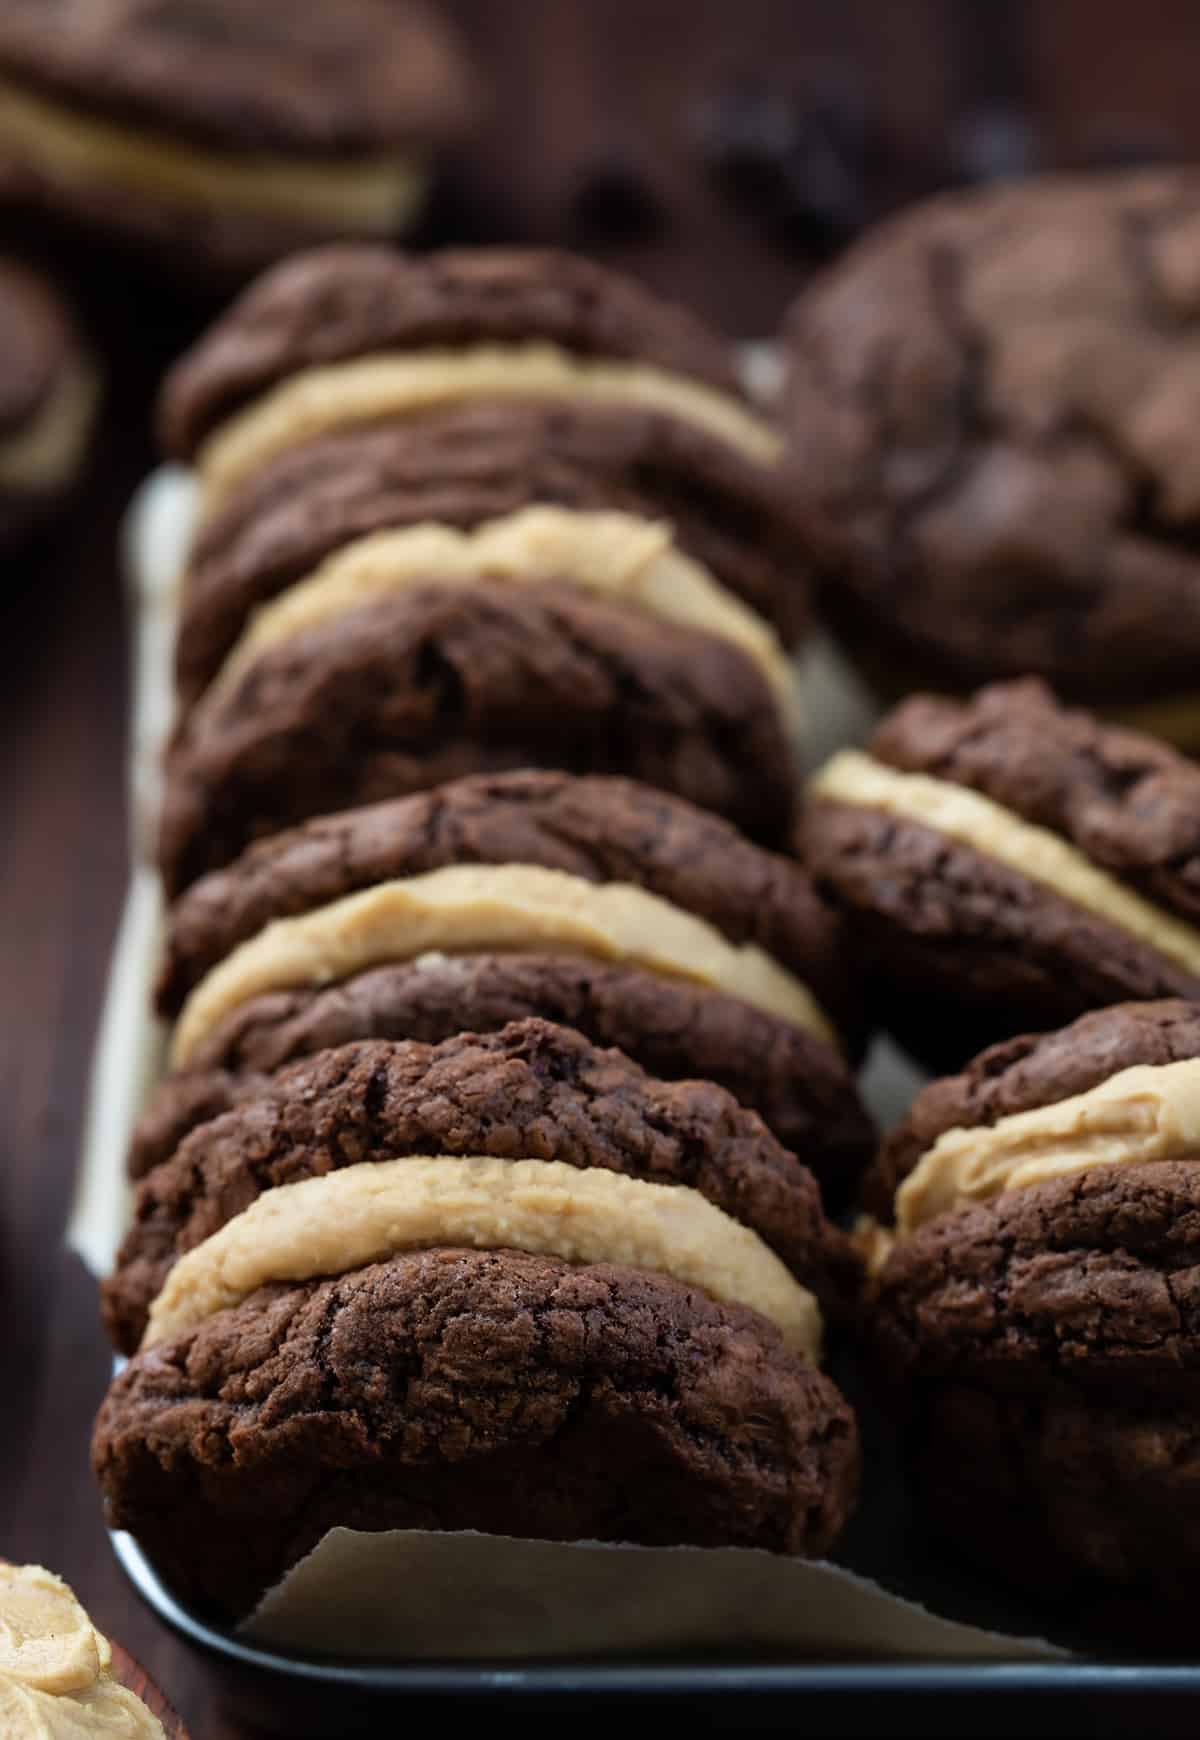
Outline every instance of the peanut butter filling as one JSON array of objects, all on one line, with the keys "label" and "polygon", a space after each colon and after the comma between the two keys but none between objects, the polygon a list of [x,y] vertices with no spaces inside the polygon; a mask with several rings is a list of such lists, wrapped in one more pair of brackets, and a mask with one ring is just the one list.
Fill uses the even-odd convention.
[{"label": "peanut butter filling", "polygon": [[900,772],[860,752],[847,750],[837,753],[817,775],[810,788],[814,797],[876,810],[933,829],[1018,872],[1096,916],[1110,922],[1177,965],[1200,978],[1200,931],[1157,907],[1090,862],[1084,854],[1052,832],[1025,821],[988,798],[968,788],[921,774]]},{"label": "peanut butter filling", "polygon": [[670,526],[617,511],[580,512],[538,504],[464,532],[433,522],[364,536],[338,550],[313,573],[258,610],[216,680],[230,683],[267,648],[369,602],[418,586],[486,581],[517,585],[559,580],[730,642],[755,662],[790,711],[794,687],[788,660],[772,628],[702,566],[675,547]]},{"label": "peanut butter filling", "polygon": [[91,363],[80,359],[68,366],[35,416],[22,428],[0,442],[0,488],[31,493],[53,489],[67,482],[79,465],[98,402],[100,387],[99,374]]},{"label": "peanut butter filling", "polygon": [[579,1264],[609,1263],[656,1272],[703,1291],[721,1302],[750,1307],[777,1324],[787,1344],[816,1363],[820,1354],[820,1305],[753,1232],[737,1223],[688,1186],[653,1184],[598,1168],[582,1170],[557,1161],[414,1157],[359,1165],[272,1189],[175,1264],[151,1308],[143,1348],[194,1327],[215,1313],[235,1306],[264,1284],[341,1275],[408,1251],[441,1248],[525,1251]]},{"label": "peanut butter filling", "polygon": [[598,884],[541,866],[465,864],[383,883],[301,915],[276,920],[237,948],[205,976],[188,997],[171,1039],[171,1067],[184,1069],[204,1038],[234,1009],[265,992],[330,984],[387,962],[414,960],[429,953],[462,954],[483,951],[547,950],[636,965],[653,972],[702,984],[751,1004],[836,1045],[836,1034],[807,988],[755,944],[732,944],[707,922],[630,883]]},{"label": "peanut butter filling", "polygon": [[897,1237],[905,1237],[938,1215],[988,1201],[1001,1193],[1024,1188],[1097,1167],[1200,1159],[1200,1059],[1157,1066],[1138,1065],[1119,1072],[1098,1086],[1060,1102],[1002,1118],[994,1126],[952,1129],[943,1133],[899,1187],[895,1201]]},{"label": "peanut butter filling", "polygon": [[53,185],[122,191],[175,205],[275,215],[339,231],[387,235],[405,226],[422,204],[428,175],[419,158],[406,157],[299,163],[283,157],[225,154],[174,141],[85,114],[0,80],[0,151],[31,167]]},{"label": "peanut butter filling", "polygon": [[666,414],[709,432],[760,465],[774,465],[782,455],[782,440],[767,421],[711,386],[643,363],[579,357],[547,342],[378,353],[298,372],[276,385],[220,426],[203,445],[197,459],[205,510],[210,511],[238,484],[286,450],[330,431],[475,400],[567,399],[573,402],[623,406]]},{"label": "peanut butter filling", "polygon": [[125,1740],[163,1740],[163,1727],[136,1695],[112,1678],[112,1650],[64,1581],[41,1567],[0,1564],[0,1735],[22,1740],[93,1740],[101,1735],[121,1736]]}]

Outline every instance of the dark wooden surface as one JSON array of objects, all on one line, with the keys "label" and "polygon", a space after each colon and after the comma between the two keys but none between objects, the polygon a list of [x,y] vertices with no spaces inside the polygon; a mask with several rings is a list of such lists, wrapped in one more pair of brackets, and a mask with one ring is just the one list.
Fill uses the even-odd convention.
[{"label": "dark wooden surface", "polygon": [[[158,370],[198,318],[164,290],[82,248],[62,261],[107,354],[113,386],[93,474],[79,500],[30,554],[6,563],[0,582],[0,1345],[0,1552],[15,1560],[41,1560],[67,1577],[105,1630],[122,1639],[176,1704],[197,1740],[247,1740],[252,1731],[224,1714],[210,1671],[139,1603],[111,1558],[87,1464],[88,1431],[109,1367],[90,1280],[61,1244],[72,1188],[90,1046],[126,870],[124,801],[125,627],[115,548],[122,511],[152,459],[148,412]],[[589,246],[696,304],[734,333],[765,333],[803,276],[804,260],[776,249],[752,217],[717,194],[696,153],[697,116],[719,91],[748,73],[801,88],[816,66],[852,69],[882,143],[870,197],[876,207],[948,179],[964,122],[989,103],[1032,119],[1043,159],[1086,161],[1114,138],[1200,151],[1200,107],[1194,95],[1200,13],[1191,0],[1143,0],[1130,33],[1127,7],[1103,0],[980,6],[999,35],[980,53],[954,0],[566,0],[453,0],[496,90],[480,142],[464,163],[448,221],[475,235],[561,239]],[[632,239],[597,226],[579,192],[615,166],[651,194],[658,221]]]}]

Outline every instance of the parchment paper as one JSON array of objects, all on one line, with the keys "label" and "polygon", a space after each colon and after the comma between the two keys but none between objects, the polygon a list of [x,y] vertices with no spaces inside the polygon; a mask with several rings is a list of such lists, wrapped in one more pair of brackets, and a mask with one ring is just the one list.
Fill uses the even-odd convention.
[{"label": "parchment paper", "polygon": [[[1062,1654],[1049,1644],[1022,1636],[1024,1619],[975,1582],[952,1582],[914,1529],[882,1432],[869,1424],[870,1399],[851,1394],[865,1421],[868,1456],[863,1505],[846,1538],[845,1566],[794,1561],[755,1551],[544,1543],[470,1534],[333,1530],[267,1597],[242,1630],[259,1641],[297,1649],[384,1659],[719,1653],[737,1656],[766,1651],[816,1658],[1033,1660]],[[147,481],[129,513],[126,550],[136,648],[130,778],[136,863],[116,944],[95,1053],[80,1172],[67,1241],[98,1276],[110,1268],[129,1208],[123,1164],[130,1130],[162,1062],[164,1035],[148,1010],[161,924],[160,894],[147,860],[158,796],[158,760],[171,715],[170,649],[178,578],[190,530],[193,496],[187,476],[167,467]],[[871,722],[871,704],[827,646],[806,653],[799,672],[808,703],[810,757],[821,758],[837,744],[860,738]],[[878,1046],[864,1076],[865,1091],[881,1123],[893,1122],[922,1080],[892,1047]],[[853,1393],[854,1373],[833,1373]]]}]

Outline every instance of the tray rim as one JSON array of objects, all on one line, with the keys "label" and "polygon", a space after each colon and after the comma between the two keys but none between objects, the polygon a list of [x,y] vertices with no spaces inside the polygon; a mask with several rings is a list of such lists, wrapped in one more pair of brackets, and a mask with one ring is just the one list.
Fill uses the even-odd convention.
[{"label": "tray rim", "polygon": [[1200,1663],[1067,1659],[1047,1662],[797,1661],[700,1662],[567,1659],[560,1661],[504,1662],[472,1660],[385,1663],[287,1652],[247,1641],[197,1618],[171,1594],[132,1535],[109,1530],[114,1556],[139,1595],[165,1623],[198,1649],[224,1658],[230,1665],[321,1687],[360,1694],[446,1697],[507,1696],[525,1701],[566,1696],[659,1698],[759,1694],[770,1697],[809,1694],[891,1695],[1077,1693],[1200,1694]]}]

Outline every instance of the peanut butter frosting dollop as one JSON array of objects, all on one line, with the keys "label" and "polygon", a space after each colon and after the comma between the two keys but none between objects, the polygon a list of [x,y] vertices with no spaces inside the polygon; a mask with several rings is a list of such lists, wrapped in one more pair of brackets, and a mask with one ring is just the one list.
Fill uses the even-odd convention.
[{"label": "peanut butter frosting dollop", "polygon": [[0,1564],[0,1735],[22,1740],[88,1740],[94,1736],[121,1736],[125,1740],[163,1740],[162,1725],[139,1698],[112,1676],[112,1649],[64,1581],[42,1567]]},{"label": "peanut butter frosting dollop", "polygon": [[609,1263],[664,1274],[726,1303],[747,1306],[777,1324],[786,1342],[815,1363],[821,1354],[820,1305],[755,1233],[728,1216],[689,1186],[651,1183],[599,1168],[583,1169],[558,1161],[415,1157],[364,1163],[269,1190],[175,1264],[151,1309],[143,1349],[194,1326],[216,1312],[234,1307],[264,1284],[336,1276],[414,1250],[442,1248],[512,1249],[584,1264]]}]

